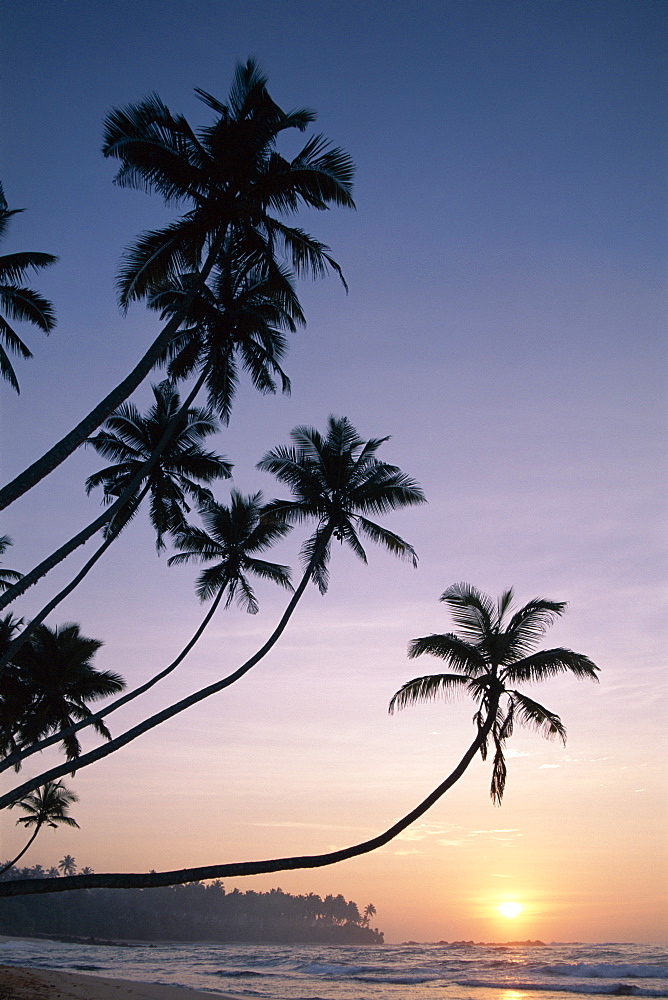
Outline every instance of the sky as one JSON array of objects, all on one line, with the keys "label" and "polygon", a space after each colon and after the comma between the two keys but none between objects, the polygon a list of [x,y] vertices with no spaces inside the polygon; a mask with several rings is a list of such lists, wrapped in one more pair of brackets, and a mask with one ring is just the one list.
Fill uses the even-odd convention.
[{"label": "sky", "polygon": [[[665,653],[665,207],[666,11],[656,2],[393,2],[333,0],[156,0],[76,3],[34,0],[2,6],[2,144],[0,174],[9,206],[27,210],[15,218],[2,252],[29,249],[57,253],[60,262],[31,281],[54,302],[59,324],[50,337],[24,328],[34,359],[15,362],[22,395],[0,385],[2,481],[7,481],[64,433],[132,367],[160,328],[141,303],[121,314],[113,287],[120,254],[138,233],[174,217],[157,197],[114,187],[115,165],[100,154],[102,120],[109,111],[153,92],[199,127],[209,121],[195,86],[225,98],[236,62],[254,55],[268,75],[270,93],[283,108],[314,107],[318,130],[354,157],[356,208],[304,216],[307,229],[330,246],[349,283],[348,295],[336,278],[299,285],[309,326],[292,337],[287,363],[292,396],[261,397],[245,382],[215,448],[235,463],[233,487],[272,498],[285,492],[254,464],[301,423],[323,429],[329,414],[346,415],[364,438],[390,435],[379,454],[423,485],[429,504],[385,518],[419,553],[417,570],[376,548],[365,567],[344,549],[333,551],[329,593],[307,592],[278,647],[241,681],[66,782],[81,798],[72,812],[81,829],[45,830],[24,860],[49,867],[67,853],[99,872],[162,869],[322,852],[368,839],[406,813],[450,772],[473,737],[472,704],[436,702],[389,716],[387,702],[406,679],[440,669],[439,660],[408,661],[408,640],[452,627],[439,595],[451,584],[463,580],[494,596],[513,585],[519,604],[537,596],[569,602],[568,611],[543,640],[587,654],[601,669],[598,685],[563,677],[529,693],[561,715],[569,734],[566,748],[524,731],[510,740],[508,789],[500,809],[489,800],[489,765],[478,760],[423,820],[376,853],[323,869],[231,880],[225,888],[332,893],[375,905],[386,940],[666,940]],[[139,518],[120,536],[88,579],[49,619],[52,625],[73,621],[104,643],[95,665],[120,671],[132,687],[172,660],[205,612],[194,594],[195,570],[158,559],[147,521]],[[113,733],[230,671],[262,644],[283,611],[285,593],[259,583],[260,613],[219,612],[196,649],[171,678],[108,720]],[[4,515],[0,529],[15,540],[3,563],[24,572],[98,513],[99,497],[86,497],[83,482],[101,463],[84,448]],[[14,613],[29,617],[83,563],[91,544],[18,601]],[[25,842],[14,811],[0,816],[1,857],[12,857]],[[273,552],[297,574],[301,536],[297,530]],[[505,900],[524,906],[512,921],[496,910]],[[133,397],[142,410],[150,399],[149,381]]]}]

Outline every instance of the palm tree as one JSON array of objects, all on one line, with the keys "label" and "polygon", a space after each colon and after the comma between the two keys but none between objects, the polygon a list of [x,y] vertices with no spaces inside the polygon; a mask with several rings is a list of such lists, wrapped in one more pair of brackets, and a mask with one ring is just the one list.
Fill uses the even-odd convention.
[{"label": "palm tree", "polygon": [[58,868],[62,871],[64,875],[70,876],[75,874],[77,867],[75,859],[71,855],[67,854],[58,863]]},{"label": "palm tree", "polygon": [[369,903],[365,908],[363,917],[363,921],[364,925],[368,927],[372,916],[376,915],[376,909],[373,903]]},{"label": "palm tree", "polygon": [[190,512],[187,497],[203,504],[212,499],[211,491],[199,485],[231,476],[232,465],[220,456],[202,450],[201,444],[206,437],[219,429],[211,410],[191,408],[186,411],[180,429],[161,454],[159,461],[150,472],[144,473],[146,463],[181,406],[179,394],[169,381],[153,386],[154,403],[143,417],[132,403],[122,405],[106,422],[104,429],[88,442],[103,457],[116,463],[90,476],[86,482],[86,493],[101,486],[104,494],[103,503],[109,504],[122,493],[138,473],[142,477],[133,497],[110,519],[104,529],[105,537],[116,536],[135,515],[144,496],[150,496],[150,520],[156,532],[157,551],[164,549],[164,534],[181,530],[187,525],[185,515]]},{"label": "palm tree", "polygon": [[[240,606],[251,613],[258,611],[257,601],[248,579],[249,573],[291,589],[289,567],[256,558],[256,553],[264,551],[289,532],[289,526],[265,513],[260,492],[246,498],[237,491],[233,491],[229,508],[212,500],[204,503],[199,510],[207,530],[186,525],[175,539],[175,545],[183,551],[169,559],[170,564],[191,561],[217,561],[204,571],[196,584],[200,600],[215,599],[196,632],[176,658],[165,668],[149,680],[114,701],[103,709],[76,722],[65,731],[52,734],[24,748],[8,741],[5,760],[0,765],[0,772],[11,767],[18,769],[25,758],[98,721],[148,690],[174,670],[190,652],[203,633],[225,595],[227,608],[235,597]],[[4,624],[0,619],[0,653],[3,647],[2,630]]]},{"label": "palm tree", "polygon": [[[62,734],[62,742],[68,761],[76,758],[80,751],[79,741],[73,733],[64,732],[75,721],[89,718],[92,714],[88,703],[121,691],[126,684],[119,674],[109,671],[99,671],[92,664],[93,657],[102,645],[101,641],[83,636],[78,624],[67,624],[56,629],[41,624],[0,678],[0,743],[20,748],[31,744],[52,733]],[[107,739],[112,737],[102,721],[91,722],[97,732]]]},{"label": "palm tree", "polygon": [[[12,583],[21,579],[22,574],[8,568],[0,567],[0,591],[5,591]],[[4,554],[5,550],[13,543],[9,535],[2,535],[0,538],[0,554]]]},{"label": "palm tree", "polygon": [[[378,460],[375,454],[386,438],[363,441],[347,418],[331,417],[324,437],[312,428],[296,427],[292,433],[295,448],[276,448],[262,459],[257,467],[272,472],[292,487],[293,499],[272,501],[264,509],[267,516],[287,524],[316,519],[316,530],[302,548],[305,568],[302,578],[276,627],[262,647],[232,673],[161,711],[109,742],[79,757],[76,762],[77,769],[87,766],[115,751],[168,719],[236,682],[269,652],[281,636],[310,580],[314,580],[323,594],[326,590],[332,537],[349,544],[361,560],[366,562],[366,556],[357,533],[383,545],[391,552],[416,564],[414,548],[396,534],[368,519],[366,515],[382,513],[426,502],[421,488],[397,467]],[[0,806],[27,793],[38,779],[34,778],[0,797]],[[59,777],[59,768],[55,767],[38,777],[43,781]]]},{"label": "palm tree", "polygon": [[255,386],[262,393],[275,393],[279,381],[283,392],[290,393],[290,380],[280,366],[287,347],[284,329],[293,332],[306,322],[288,269],[277,265],[270,269],[240,266],[230,257],[214,269],[210,288],[202,285],[188,308],[186,304],[192,297],[192,284],[197,276],[185,276],[156,291],[149,300],[149,307],[160,311],[162,320],[188,311],[183,326],[170,342],[160,363],[168,363],[168,375],[174,380],[181,380],[198,371],[204,377],[209,403],[225,423],[229,421],[232,403],[239,381],[239,360]]},{"label": "palm tree", "polygon": [[[162,872],[77,876],[54,885],[47,880],[29,879],[0,883],[0,897],[85,888],[148,888],[200,880],[230,878],[326,866],[368,853],[387,844],[420,818],[461,778],[470,764],[484,749],[494,729],[499,741],[507,738],[511,698],[518,721],[527,721],[545,732],[563,735],[563,727],[555,715],[513,690],[505,689],[501,677],[513,683],[538,679],[568,671],[595,680],[598,669],[587,657],[565,649],[530,652],[547,627],[566,608],[564,603],[534,599],[505,621],[510,611],[511,595],[503,594],[496,607],[491,599],[465,584],[450,587],[443,596],[454,610],[454,617],[463,630],[463,637],[454,634],[429,636],[411,643],[411,655],[420,655],[419,643],[427,643],[426,651],[451,649],[445,656],[458,678],[470,674],[465,682],[436,681],[431,687],[437,693],[463,688],[473,692],[481,705],[475,717],[477,731],[473,741],[451,773],[414,808],[382,833],[366,841],[324,854],[222,864]],[[422,699],[419,682],[430,678],[416,678],[394,695],[392,707]],[[504,710],[499,711],[502,698],[506,703]],[[411,693],[409,685],[417,685]]]},{"label": "palm tree", "polygon": [[417,557],[412,547],[396,534],[368,519],[367,513],[377,514],[426,502],[421,488],[397,468],[376,459],[376,451],[388,438],[372,439],[364,443],[348,419],[330,416],[326,437],[314,429],[303,425],[292,430],[293,447],[279,447],[269,452],[258,464],[258,468],[270,472],[292,489],[292,499],[272,501],[266,509],[291,524],[313,519],[317,522],[316,531],[302,546],[302,558],[306,567],[304,586],[312,577],[323,594],[327,589],[332,537],[348,545],[363,562],[368,561],[358,535],[385,546],[390,552],[417,565]]},{"label": "palm tree", "polygon": [[[186,523],[184,515],[190,511],[187,498],[203,502],[212,497],[211,491],[198,485],[230,476],[232,465],[223,458],[201,448],[203,439],[218,430],[217,422],[209,410],[181,407],[179,393],[166,381],[153,387],[154,403],[143,418],[132,404],[126,404],[108,419],[104,430],[89,441],[103,457],[115,459],[116,463],[87,478],[86,491],[103,486],[103,503],[112,505],[106,515],[96,519],[65,545],[24,576],[0,601],[0,608],[37,581],[62,560],[66,554],[85,542],[102,527],[105,539],[79,572],[33,619],[0,659],[0,669],[5,666],[43,621],[81,582],[136,513],[144,497],[150,495],[150,519],[156,531],[158,552],[164,547],[164,534],[182,528]],[[155,447],[177,420],[179,428],[156,460],[147,463]],[[118,510],[113,499],[130,493]]]},{"label": "palm tree", "polygon": [[[504,751],[506,741],[512,734],[515,723],[532,728],[547,738],[560,737],[565,745],[566,731],[559,717],[511,685],[537,682],[565,672],[572,672],[576,677],[597,680],[598,667],[587,657],[562,647],[532,652],[533,648],[556,618],[564,613],[567,604],[536,598],[514,611],[512,589],[505,591],[495,604],[492,598],[466,583],[450,586],[441,596],[460,629],[460,633],[434,634],[413,640],[408,648],[411,659],[427,652],[442,659],[451,667],[451,672],[417,677],[403,685],[390,701],[390,712],[422,701],[464,693],[472,695],[478,706],[474,719],[480,733],[490,717],[489,739],[493,742],[494,754],[490,792],[493,802],[501,804],[507,773]],[[480,745],[481,757],[486,760],[489,741],[487,737]]]},{"label": "palm tree", "polygon": [[206,562],[216,560],[215,564],[205,569],[197,580],[196,591],[201,601],[214,598],[210,615],[226,593],[226,608],[236,599],[239,606],[253,615],[258,612],[259,606],[247,576],[249,573],[291,589],[289,567],[257,558],[252,554],[264,551],[290,531],[289,525],[265,513],[261,492],[247,497],[233,489],[229,507],[211,500],[200,504],[200,514],[205,528],[187,525],[175,534],[174,546],[181,551],[168,559],[168,565],[175,565],[193,561]]},{"label": "palm tree", "polygon": [[0,874],[13,866],[27,851],[34,841],[42,826],[46,825],[54,828],[61,824],[78,827],[78,823],[68,815],[68,809],[72,803],[78,801],[78,796],[59,782],[48,782],[19,801],[9,807],[17,806],[28,814],[17,820],[17,824],[22,824],[27,828],[31,826],[35,828],[28,842],[19,854],[10,862],[0,869]]},{"label": "palm tree", "polygon": [[[46,253],[25,251],[0,256],[0,302],[3,312],[0,316],[0,374],[19,393],[18,382],[5,348],[25,358],[31,358],[32,354],[10,324],[6,316],[11,319],[31,323],[47,334],[55,327],[55,319],[52,304],[37,292],[20,284],[28,271],[38,271],[56,262],[58,257]],[[20,209],[9,210],[1,182],[0,184],[0,240],[6,235],[10,218],[24,210]]]},{"label": "palm tree", "polygon": [[[160,194],[168,204],[184,203],[186,214],[160,231],[144,233],[126,253],[119,280],[120,300],[124,306],[187,274],[199,273],[198,283],[191,286],[193,299],[220,258],[233,251],[236,259],[269,270],[281,253],[297,274],[322,275],[330,268],[341,272],[325,246],[298,227],[289,227],[281,218],[305,207],[323,211],[333,205],[353,208],[352,189],[353,165],[348,155],[319,136],[311,137],[295,157],[288,161],[275,150],[280,133],[294,129],[304,131],[316,116],[307,108],[285,113],[268,95],[266,78],[253,60],[236,67],[227,105],[201,90],[195,92],[215,116],[214,123],[195,132],[182,115],[174,115],[156,95],[110,113],[105,122],[103,154],[121,161],[115,183]],[[87,439],[112,411],[125,401],[160,359],[187,312],[173,317],[130,374],[64,438],[0,492],[1,510],[51,471]]]}]

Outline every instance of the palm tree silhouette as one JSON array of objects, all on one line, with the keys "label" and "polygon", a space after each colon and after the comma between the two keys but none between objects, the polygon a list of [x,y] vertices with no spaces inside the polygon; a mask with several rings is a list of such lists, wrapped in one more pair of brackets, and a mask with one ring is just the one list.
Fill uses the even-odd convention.
[{"label": "palm tree silhouette", "polygon": [[365,907],[363,917],[363,921],[364,925],[368,927],[372,916],[376,915],[376,909],[374,904],[370,903]]},{"label": "palm tree silhouette", "polygon": [[231,256],[213,270],[211,286],[199,286],[193,300],[192,285],[197,276],[187,275],[156,291],[149,300],[149,307],[160,311],[162,320],[186,312],[183,326],[169,343],[160,363],[168,363],[168,375],[174,380],[181,380],[199,371],[207,387],[209,405],[225,423],[229,421],[232,403],[239,381],[239,361],[257,389],[264,394],[276,392],[278,381],[284,393],[290,392],[290,380],[280,366],[287,347],[284,329],[294,333],[305,321],[290,272],[278,263],[268,269],[239,267]]},{"label": "palm tree silhouette", "polygon": [[[0,567],[0,591],[3,591],[13,583],[21,579],[22,574],[16,571],[4,567]],[[0,554],[4,554],[5,550],[13,543],[9,535],[2,535],[0,538]]]},{"label": "palm tree silhouette", "polygon": [[392,553],[417,565],[417,558],[413,548],[396,534],[368,519],[367,514],[380,514],[397,509],[426,502],[422,489],[395,466],[378,461],[376,451],[389,437],[364,442],[348,419],[330,416],[326,437],[313,428],[301,426],[292,431],[293,446],[275,448],[258,463],[258,468],[269,472],[292,489],[293,497],[288,500],[275,500],[267,505],[267,511],[291,524],[313,519],[317,524],[315,532],[302,546],[302,558],[306,568],[302,582],[304,587],[312,577],[323,594],[327,589],[332,537],[348,545],[363,562],[367,561],[359,535],[384,546]]},{"label": "palm tree silhouette", "polygon": [[[105,120],[103,154],[121,161],[115,183],[160,194],[168,204],[183,203],[187,210],[179,219],[160,230],[144,233],[126,252],[119,276],[120,301],[123,307],[188,274],[199,274],[192,286],[193,299],[221,257],[233,253],[236,259],[270,271],[279,254],[283,254],[297,275],[323,275],[329,268],[341,272],[325,246],[298,227],[289,227],[280,216],[293,215],[302,207],[325,210],[332,205],[353,208],[352,189],[353,166],[350,157],[318,135],[310,138],[291,161],[278,154],[275,144],[283,131],[304,131],[316,116],[307,108],[285,113],[268,95],[266,78],[254,60],[236,67],[227,105],[200,89],[195,93],[215,115],[213,123],[195,132],[182,115],[174,115],[156,95],[111,112]],[[1,510],[60,464],[131,394],[160,359],[185,316],[189,303],[184,304],[184,313],[174,315],[130,374],[63,439],[0,491]]]},{"label": "palm tree silhouette", "polygon": [[[25,758],[46,748],[60,739],[96,722],[142,694],[176,669],[200,638],[225,595],[227,608],[235,597],[239,605],[253,614],[259,609],[248,579],[248,573],[270,580],[290,589],[290,572],[288,567],[256,558],[256,554],[265,550],[290,531],[289,526],[266,514],[260,492],[246,498],[237,491],[233,491],[230,507],[211,500],[204,503],[200,509],[206,530],[186,525],[174,540],[182,552],[170,558],[169,563],[217,560],[216,564],[204,570],[197,583],[197,591],[201,600],[214,599],[209,610],[193,636],[177,656],[168,666],[141,685],[112,702],[99,711],[76,722],[61,733],[52,734],[22,749],[8,741],[5,750],[5,759],[0,765],[0,772],[11,767],[18,769]],[[7,633],[6,647],[13,631],[0,620],[0,653],[3,648],[3,625]]]},{"label": "palm tree silhouette", "polygon": [[[68,760],[76,758],[81,749],[76,735],[65,731],[77,720],[90,718],[92,714],[88,703],[121,691],[126,683],[116,672],[96,670],[91,661],[103,642],[82,635],[78,624],[67,624],[56,629],[41,624],[0,678],[0,744],[23,748],[52,733],[59,735]],[[101,720],[90,721],[96,731],[108,740],[112,737]]]},{"label": "palm tree silhouette", "polygon": [[58,863],[58,868],[62,871],[64,875],[70,876],[75,874],[77,867],[75,859],[71,855],[67,854]]},{"label": "palm tree silhouette", "polygon": [[[114,459],[117,463],[90,476],[86,483],[87,493],[100,485],[103,489],[103,503],[112,505],[106,515],[93,521],[67,544],[24,576],[11,590],[14,595],[22,593],[54,567],[70,551],[83,544],[102,526],[104,541],[71,581],[42,608],[0,659],[0,670],[4,667],[45,619],[81,582],[136,513],[144,497],[150,496],[150,517],[157,536],[156,546],[159,552],[164,546],[163,534],[182,528],[186,523],[185,516],[190,510],[187,498],[202,502],[212,498],[211,491],[198,485],[230,476],[232,465],[223,458],[201,448],[203,439],[218,430],[217,422],[209,410],[181,407],[179,394],[168,381],[153,387],[154,403],[143,418],[132,404],[125,404],[109,418],[102,432],[89,441],[104,457]],[[155,445],[177,421],[179,427],[150,469],[145,460],[151,455]],[[113,500],[127,493],[128,497],[118,510]],[[9,592],[3,599],[6,603],[10,598]]]},{"label": "palm tree silhouette", "polygon": [[[478,753],[484,753],[490,736],[500,743],[508,737],[508,719],[513,716],[550,734],[563,735],[563,726],[556,716],[529,699],[508,688],[499,679],[503,673],[505,682],[529,681],[570,671],[578,677],[596,679],[597,667],[586,657],[566,649],[554,649],[530,653],[533,646],[556,616],[564,612],[565,603],[534,599],[505,621],[510,611],[511,593],[503,594],[496,607],[491,599],[465,584],[458,584],[446,591],[443,597],[454,609],[455,620],[461,625],[464,635],[431,636],[416,640],[411,646],[419,656],[417,644],[434,642],[434,648],[451,649],[446,655],[458,678],[471,670],[470,681],[436,682],[434,691],[459,690],[466,687],[477,697],[480,705],[475,717],[477,731],[474,740],[449,775],[415,807],[385,831],[366,841],[324,854],[228,863],[162,872],[78,876],[53,886],[48,879],[0,882],[0,897],[84,888],[148,888],[200,880],[237,877],[327,866],[365,854],[384,846],[424,815],[463,775]],[[418,686],[404,698],[407,704],[420,699],[420,677],[393,696],[394,708],[402,698],[401,692],[412,684]],[[439,638],[448,640],[441,647]],[[496,783],[498,789],[500,776],[497,772]],[[501,710],[502,698],[506,706]]]},{"label": "palm tree silhouette", "polygon": [[[232,673],[166,708],[107,743],[77,758],[76,769],[87,766],[108,755],[170,718],[236,682],[270,651],[281,636],[310,580],[314,580],[323,594],[327,590],[328,568],[332,537],[349,544],[361,560],[366,562],[366,555],[358,537],[358,532],[372,541],[382,544],[391,552],[416,564],[417,558],[413,548],[396,534],[368,519],[366,515],[383,513],[426,502],[422,489],[397,467],[378,460],[375,454],[386,438],[363,441],[347,418],[330,417],[325,437],[312,428],[298,427],[291,432],[296,447],[276,449],[265,456],[258,465],[292,487],[293,499],[272,501],[264,508],[266,515],[286,524],[316,519],[316,530],[301,549],[305,567],[302,578],[276,627],[261,648]],[[0,806],[27,793],[38,779],[34,778],[0,797]],[[56,766],[38,777],[43,781],[60,777]]]},{"label": "palm tree silhouette", "polygon": [[200,485],[231,476],[231,463],[219,456],[203,450],[200,443],[219,429],[211,410],[191,408],[186,411],[181,427],[163,451],[158,462],[150,472],[143,474],[145,464],[180,408],[180,395],[169,381],[153,386],[154,403],[143,417],[132,403],[122,405],[106,422],[104,429],[88,442],[100,455],[117,463],[90,476],[86,482],[86,493],[101,486],[104,492],[104,503],[109,504],[122,493],[138,473],[143,477],[132,498],[107,523],[104,529],[105,537],[116,536],[135,515],[144,496],[150,496],[150,520],[156,532],[156,546],[159,551],[164,548],[164,534],[181,530],[186,526],[186,514],[191,511],[186,498],[205,503],[213,498],[211,492]]},{"label": "palm tree silhouette", "polygon": [[[25,358],[31,358],[32,354],[10,324],[8,319],[32,323],[47,334],[55,327],[55,319],[52,304],[36,291],[20,285],[28,271],[38,271],[56,262],[58,257],[46,253],[25,251],[0,256],[0,305],[3,311],[0,315],[0,375],[19,393],[18,382],[5,348]],[[10,218],[24,210],[18,208],[9,211],[1,182],[0,184],[0,241],[6,234]]]},{"label": "palm tree silhouette", "polygon": [[586,656],[561,647],[533,652],[533,648],[556,618],[564,613],[567,604],[536,598],[514,611],[512,588],[502,593],[497,602],[471,585],[461,582],[450,587],[441,596],[460,629],[460,633],[434,634],[413,640],[409,647],[409,656],[413,658],[428,652],[446,661],[452,672],[417,677],[403,685],[390,701],[390,712],[422,701],[464,693],[471,695],[478,705],[474,720],[480,732],[491,715],[493,720],[488,737],[480,745],[481,757],[486,760],[489,738],[493,742],[494,754],[490,795],[496,804],[501,804],[507,776],[504,747],[516,724],[533,728],[547,738],[560,737],[565,745],[566,731],[559,717],[510,685],[538,682],[565,672],[572,672],[576,677],[597,680],[598,667]]},{"label": "palm tree silhouette", "polygon": [[269,580],[290,589],[290,572],[288,567],[256,558],[253,554],[264,551],[289,532],[290,526],[265,513],[261,491],[245,498],[238,490],[232,490],[230,507],[212,500],[202,502],[199,509],[204,528],[186,525],[174,536],[174,546],[181,551],[168,559],[168,565],[175,565],[193,561],[206,562],[216,560],[216,564],[205,569],[197,580],[196,593],[202,601],[213,598],[212,613],[226,593],[226,608],[236,599],[240,607],[252,614],[258,613],[259,607],[247,575],[248,573]]},{"label": "palm tree silhouette", "polygon": [[27,828],[31,826],[35,828],[28,842],[19,854],[10,862],[0,868],[0,874],[12,867],[27,851],[34,841],[42,826],[46,825],[54,828],[61,824],[78,827],[78,823],[68,815],[68,809],[72,803],[78,801],[78,796],[59,782],[48,782],[21,800],[12,804],[11,808],[16,806],[28,814],[18,819],[16,824],[22,824]]}]

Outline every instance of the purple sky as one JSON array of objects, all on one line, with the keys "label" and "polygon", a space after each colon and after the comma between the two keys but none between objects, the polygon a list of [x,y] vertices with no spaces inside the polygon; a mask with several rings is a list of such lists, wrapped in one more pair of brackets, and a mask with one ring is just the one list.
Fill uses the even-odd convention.
[{"label": "purple sky", "polygon": [[[55,303],[60,323],[50,338],[24,329],[34,360],[15,363],[22,396],[1,385],[3,482],[49,445],[130,368],[159,327],[140,304],[121,317],[112,286],[121,249],[138,233],[172,216],[156,198],[112,186],[115,165],[99,154],[104,113],[153,91],[197,125],[208,121],[194,86],[225,98],[235,62],[254,54],[269,75],[270,92],[284,108],[308,105],[318,110],[317,128],[351,153],[357,165],[356,211],[312,214],[305,227],[332,247],[351,287],[348,296],[335,279],[300,286],[309,326],[293,338],[286,368],[293,381],[292,397],[261,398],[245,383],[217,448],[235,463],[235,486],[279,496],[271,478],[253,468],[299,422],[322,427],[329,413],[346,414],[364,437],[392,435],[380,454],[423,484],[430,505],[386,519],[420,554],[417,572],[376,550],[365,568],[346,552],[334,551],[330,594],[308,594],[278,649],[243,682],[77,777],[79,831],[45,832],[25,860],[50,864],[68,852],[97,870],[162,868],[319,851],[346,845],[387,827],[441,780],[471,739],[469,704],[436,705],[388,718],[386,704],[400,683],[439,664],[406,661],[407,640],[451,626],[437,598],[450,583],[464,579],[493,594],[513,584],[521,603],[537,595],[570,602],[569,612],[546,640],[588,654],[603,668],[599,687],[560,679],[535,696],[562,715],[570,734],[566,750],[527,733],[514,739],[507,800],[495,811],[487,795],[488,770],[479,764],[411,835],[369,858],[313,873],[240,881],[238,887],[345,893],[363,905],[372,900],[389,938],[520,937],[647,940],[665,939],[656,874],[666,830],[664,653],[665,393],[665,106],[665,5],[652,2],[331,2],[117,2],[107,5],[39,1],[3,7],[1,18],[3,135],[0,175],[10,207],[22,207],[3,249],[56,252],[61,263],[32,281]],[[97,664],[122,671],[132,685],[157,670],[181,648],[203,613],[193,594],[194,572],[156,558],[150,531],[139,519],[115,544],[85,586],[61,606],[52,623],[77,620],[85,633],[106,641]],[[98,511],[96,497],[86,498],[82,481],[101,463],[83,451],[4,516],[0,529],[15,539],[4,563],[24,571]],[[282,611],[284,595],[259,586],[260,615],[222,614],[179,673],[147,698],[149,712],[227,672],[261,643]],[[22,601],[16,612],[27,616],[74,572],[78,556]],[[0,820],[4,857],[20,846],[22,834],[10,813]],[[493,913],[504,897],[526,905],[511,931]],[[275,555],[296,567],[298,532]],[[110,721],[115,733],[140,716],[135,706]],[[145,408],[149,383],[135,397]]]}]

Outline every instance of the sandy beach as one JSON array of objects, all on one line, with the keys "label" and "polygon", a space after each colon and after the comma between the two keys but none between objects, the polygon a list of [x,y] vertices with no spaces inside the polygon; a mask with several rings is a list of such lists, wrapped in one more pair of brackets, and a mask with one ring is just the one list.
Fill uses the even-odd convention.
[{"label": "sandy beach", "polygon": [[[36,970],[13,966],[0,965],[0,1000],[127,1000],[195,1000],[199,997],[211,997],[215,994],[186,988],[161,985],[40,969]],[[235,1000],[227,995],[216,993],[217,1000]]]}]

